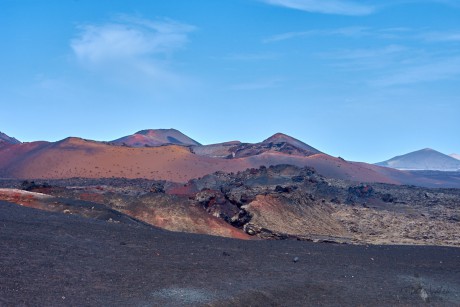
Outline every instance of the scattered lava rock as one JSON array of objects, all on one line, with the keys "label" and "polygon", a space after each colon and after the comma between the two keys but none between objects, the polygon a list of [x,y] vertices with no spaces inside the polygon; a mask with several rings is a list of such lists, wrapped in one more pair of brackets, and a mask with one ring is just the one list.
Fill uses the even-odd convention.
[{"label": "scattered lava rock", "polygon": [[348,188],[348,195],[349,193],[347,200],[349,203],[354,203],[360,199],[369,197],[373,194],[374,190],[372,186],[364,184],[360,184],[359,186],[353,186]]},{"label": "scattered lava rock", "polygon": [[21,183],[21,189],[23,190],[30,191],[34,191],[51,188],[51,186],[46,182],[39,184],[35,183],[35,181],[30,181],[26,180]]},{"label": "scattered lava rock", "polygon": [[391,203],[396,201],[396,200],[391,194],[387,193],[386,193],[382,195],[382,200],[386,203]]},{"label": "scattered lava rock", "polygon": [[155,193],[165,193],[164,184],[163,182],[155,182],[152,186],[150,190],[150,192]]}]

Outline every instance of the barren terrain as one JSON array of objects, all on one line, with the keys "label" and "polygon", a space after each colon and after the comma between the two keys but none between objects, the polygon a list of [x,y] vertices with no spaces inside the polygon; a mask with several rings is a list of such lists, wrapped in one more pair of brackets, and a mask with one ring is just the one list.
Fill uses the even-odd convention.
[{"label": "barren terrain", "polygon": [[199,235],[169,232],[137,223],[116,223],[36,210],[0,201],[0,241],[2,245],[0,249],[0,305],[49,306],[77,305],[146,306],[251,306],[359,305],[402,306],[423,304],[453,306],[460,300],[460,248],[425,246],[361,246],[311,243],[292,240],[278,241],[244,241]]}]

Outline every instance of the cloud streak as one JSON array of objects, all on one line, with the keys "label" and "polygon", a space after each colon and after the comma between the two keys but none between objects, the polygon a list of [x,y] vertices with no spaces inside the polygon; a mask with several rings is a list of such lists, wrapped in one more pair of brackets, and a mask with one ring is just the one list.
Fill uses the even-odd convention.
[{"label": "cloud streak", "polygon": [[331,14],[342,15],[357,16],[370,15],[376,11],[376,7],[369,5],[364,5],[354,1],[344,0],[261,0],[267,4],[300,10],[313,13]]},{"label": "cloud streak", "polygon": [[452,31],[448,32],[433,32],[425,33],[420,37],[423,39],[429,42],[460,42],[460,31]]},{"label": "cloud streak", "polygon": [[365,1],[339,0],[258,0],[267,4],[282,7],[314,13],[339,15],[354,16],[363,16],[370,15],[384,8],[393,6],[404,5],[413,5],[422,2],[432,3],[449,6],[455,8],[460,8],[460,4],[455,0],[393,0],[386,3],[377,1],[367,1],[367,3],[362,3]]},{"label": "cloud streak", "polygon": [[385,87],[392,86],[415,84],[425,82],[431,82],[443,80],[447,80],[457,78],[460,76],[460,56],[440,59],[423,64],[407,67],[370,83],[373,85]]},{"label": "cloud streak", "polygon": [[406,53],[411,53],[412,51],[407,47],[399,45],[388,45],[386,46],[382,46],[378,48],[356,49],[343,49],[338,51],[317,53],[317,56],[321,59],[326,60],[329,66],[341,69],[341,70],[350,72],[365,71],[386,71],[392,67],[397,63],[400,65],[404,62]]},{"label": "cloud streak", "polygon": [[283,33],[271,36],[262,40],[263,43],[271,43],[283,41],[292,39],[296,38],[300,38],[318,36],[334,36],[355,37],[360,37],[369,35],[369,29],[365,27],[346,27],[342,28],[333,29],[325,30],[319,30],[319,29],[304,31]]},{"label": "cloud streak", "polygon": [[183,24],[168,20],[162,21],[152,21],[144,19],[140,19],[125,17],[119,22],[115,22],[99,25],[93,25],[89,24],[80,26],[78,36],[71,41],[71,47],[78,60],[88,64],[95,64],[115,60],[137,58],[169,53],[182,47],[187,43],[188,39],[187,34],[195,29],[193,26]]},{"label": "cloud streak", "polygon": [[170,67],[172,54],[185,47],[189,40],[189,34],[196,29],[192,26],[167,19],[161,20],[149,20],[122,15],[114,21],[102,24],[87,24],[79,26],[75,38],[71,40],[70,45],[74,56],[79,64],[86,69],[96,72],[105,79],[114,80],[119,83],[140,87],[154,89],[159,86],[183,85],[184,78],[178,74]]}]

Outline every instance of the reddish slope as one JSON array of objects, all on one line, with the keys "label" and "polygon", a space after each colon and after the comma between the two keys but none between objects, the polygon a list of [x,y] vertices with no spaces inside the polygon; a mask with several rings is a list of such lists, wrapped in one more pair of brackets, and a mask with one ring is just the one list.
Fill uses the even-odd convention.
[{"label": "reddish slope", "polygon": [[39,142],[35,142],[12,145],[6,147],[0,148],[0,177],[17,177],[14,172],[9,171],[13,168],[24,163],[26,159],[27,160],[34,156],[35,153],[40,151],[50,145],[50,143],[41,141]]},{"label": "reddish slope", "polygon": [[265,153],[260,155],[246,158],[253,166],[266,165],[288,164],[301,167],[306,166],[312,167],[320,174],[326,177],[346,180],[361,181],[366,182],[399,183],[398,181],[390,178],[385,175],[378,172],[373,165],[371,169],[366,163],[357,164],[348,162],[342,159],[333,157],[325,154],[318,154],[306,157],[300,156],[289,155],[278,153]]},{"label": "reddish slope", "polygon": [[290,164],[298,166],[312,166],[320,173],[328,177],[351,180],[377,182],[398,183],[375,170],[377,167],[364,164],[356,164],[322,154],[313,155],[308,157],[269,152],[254,156],[236,159],[222,159],[196,155],[187,148],[175,145],[149,148],[135,148],[112,146],[106,144],[74,138],[69,138],[62,141],[54,143],[41,142],[16,145],[0,151],[0,173],[2,177],[21,178],[60,178],[83,177],[91,178],[110,177],[142,178],[161,179],[179,182],[184,182],[217,171],[233,172],[263,165],[267,166],[281,164]]},{"label": "reddish slope", "polygon": [[106,144],[74,138],[69,138],[59,142],[44,144],[31,148],[26,145],[16,145],[8,151],[0,151],[0,164],[4,166],[1,173],[3,177],[22,178],[59,178],[82,177],[92,178],[109,177],[144,178],[155,178],[181,182],[213,172],[217,170],[232,171],[231,167],[225,164],[225,160],[203,157],[192,154],[188,148],[173,145],[149,148],[135,148],[112,146]]}]

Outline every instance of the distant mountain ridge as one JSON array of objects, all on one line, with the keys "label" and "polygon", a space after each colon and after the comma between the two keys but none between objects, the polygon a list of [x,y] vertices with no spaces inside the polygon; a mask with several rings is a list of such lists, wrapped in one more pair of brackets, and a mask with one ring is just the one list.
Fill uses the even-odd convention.
[{"label": "distant mountain ridge", "polygon": [[460,160],[458,160],[453,157],[429,148],[427,148],[420,150],[416,151],[403,155],[394,157],[386,161],[380,162],[375,165],[393,168],[401,170],[422,170],[445,171],[460,171]]},{"label": "distant mountain ridge", "polygon": [[[82,139],[77,137],[69,137],[57,142],[32,142],[8,146],[0,149],[0,177],[25,179],[30,178],[105,178],[109,177],[138,178],[147,178],[183,182],[218,171],[227,172],[235,172],[258,167],[284,164],[302,167],[307,166],[313,167],[320,173],[333,178],[362,181],[398,183],[398,179],[379,173],[378,167],[365,164],[354,164],[325,154],[298,140],[283,134],[276,134],[262,142],[252,144],[235,141],[226,143],[203,146],[180,132],[174,129],[159,129],[157,130],[143,130],[114,142],[100,142]],[[193,151],[206,149],[200,153]]]},{"label": "distant mountain ridge", "polygon": [[[175,129],[158,129],[156,130],[142,130],[130,136],[118,139],[113,142],[102,142],[73,137],[69,137],[57,142],[28,142],[0,146],[0,178],[9,178],[26,179],[30,178],[57,179],[80,177],[85,178],[106,178],[110,177],[127,178],[142,178],[183,182],[215,172],[237,172],[262,166],[289,165],[314,168],[318,173],[328,178],[365,182],[377,182],[399,184],[410,184],[434,187],[459,187],[460,183],[454,178],[440,174],[432,178],[416,172],[407,172],[365,163],[348,161],[328,155],[288,135],[278,133],[259,143],[243,143],[236,141],[207,145],[202,145]],[[454,169],[458,164],[443,167],[444,171]],[[451,157],[437,153],[450,161],[460,162]],[[411,166],[410,169],[427,169],[425,164],[422,168]],[[395,167],[395,163],[385,163],[385,166]],[[437,152],[426,148],[427,153]],[[11,138],[8,142],[18,142]]]},{"label": "distant mountain ridge", "polygon": [[460,154],[458,154],[452,153],[454,154],[450,154],[449,156],[454,158],[458,160],[460,160]]}]

